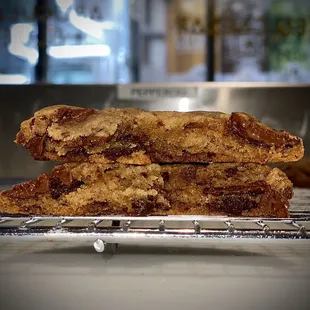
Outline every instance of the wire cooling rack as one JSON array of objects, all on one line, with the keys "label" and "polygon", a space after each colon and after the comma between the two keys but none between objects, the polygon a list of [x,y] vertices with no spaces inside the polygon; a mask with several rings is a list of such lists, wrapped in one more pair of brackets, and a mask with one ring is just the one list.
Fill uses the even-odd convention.
[{"label": "wire cooling rack", "polygon": [[291,203],[290,218],[243,218],[216,216],[162,216],[140,217],[109,216],[91,217],[48,217],[44,216],[22,217],[15,217],[5,216],[0,218],[0,237],[18,238],[20,240],[27,240],[44,239],[48,240],[80,238],[93,240],[96,252],[103,252],[108,244],[127,243],[139,240],[148,241],[174,241],[178,240],[184,243],[195,240],[203,241],[212,238],[265,238],[288,239],[310,239],[310,190],[295,189],[295,196]]}]

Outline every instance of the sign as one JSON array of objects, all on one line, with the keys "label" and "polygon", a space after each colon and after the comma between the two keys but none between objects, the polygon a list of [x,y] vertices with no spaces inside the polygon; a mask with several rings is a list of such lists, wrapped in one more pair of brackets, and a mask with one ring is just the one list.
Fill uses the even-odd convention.
[{"label": "sign", "polygon": [[119,100],[134,100],[132,99],[141,100],[150,100],[148,101],[163,99],[188,98],[196,98],[198,94],[198,87],[179,87],[181,86],[176,87],[172,86],[168,87],[152,85],[118,85],[117,92],[117,96]]}]

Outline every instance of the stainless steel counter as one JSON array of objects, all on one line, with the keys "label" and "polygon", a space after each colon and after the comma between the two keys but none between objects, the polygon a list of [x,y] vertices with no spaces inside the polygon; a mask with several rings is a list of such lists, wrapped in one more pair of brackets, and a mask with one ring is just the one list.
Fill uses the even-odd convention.
[{"label": "stainless steel counter", "polygon": [[53,163],[37,162],[33,160],[23,148],[15,145],[13,141],[22,121],[32,116],[35,111],[49,105],[60,104],[74,105],[101,109],[108,106],[119,107],[133,106],[153,110],[176,110],[180,111],[201,110],[216,110],[229,113],[233,111],[244,111],[252,114],[266,123],[278,129],[285,129],[304,138],[306,149],[306,154],[310,156],[310,132],[308,125],[310,114],[310,85],[300,85],[296,86],[283,84],[240,83],[236,84],[224,83],[191,83],[189,84],[175,84],[163,85],[159,84],[118,86],[114,85],[109,86],[97,85],[90,86],[84,85],[77,86],[69,85],[37,85],[15,86],[0,86],[0,103],[1,107],[0,120],[0,179],[25,178],[33,178],[42,172],[50,169]]},{"label": "stainless steel counter", "polygon": [[0,266],[1,308],[6,310],[17,309],[138,309],[156,310],[161,309],[237,309],[276,309],[309,309],[310,301],[309,289],[310,281],[310,241],[284,240],[219,240],[203,246],[196,244],[188,247],[149,245],[121,245],[117,254],[104,256],[94,252],[92,246],[84,241],[74,242],[59,242],[7,243],[5,239],[0,239]]}]

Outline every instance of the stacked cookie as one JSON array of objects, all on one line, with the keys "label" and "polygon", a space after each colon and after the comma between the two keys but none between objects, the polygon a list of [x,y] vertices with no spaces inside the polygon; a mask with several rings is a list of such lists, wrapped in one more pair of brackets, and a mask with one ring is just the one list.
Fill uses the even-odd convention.
[{"label": "stacked cookie", "polygon": [[138,109],[121,109],[109,108],[102,111],[64,106],[52,106],[39,111],[30,119],[22,123],[20,131],[17,135],[16,143],[24,146],[36,160],[48,160],[67,162],[55,167],[49,175],[43,174],[35,180],[14,186],[0,194],[0,212],[10,214],[78,216],[123,215],[137,216],[160,215],[220,215],[239,216],[288,217],[288,202],[292,195],[292,185],[283,172],[262,164],[297,161],[302,158],[304,150],[301,139],[283,131],[277,131],[261,123],[250,115],[243,113],[233,113],[229,115],[217,112],[150,112]]}]

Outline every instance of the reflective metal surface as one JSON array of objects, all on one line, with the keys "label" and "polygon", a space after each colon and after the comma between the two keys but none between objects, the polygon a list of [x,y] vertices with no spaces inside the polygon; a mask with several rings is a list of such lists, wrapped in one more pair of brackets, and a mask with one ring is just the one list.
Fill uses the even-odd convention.
[{"label": "reflective metal surface", "polygon": [[[51,163],[34,161],[23,148],[15,145],[13,141],[22,121],[32,116],[35,111],[49,105],[62,104],[90,107],[101,109],[105,107],[138,107],[151,110],[175,110],[180,111],[203,110],[215,110],[229,113],[233,111],[243,111],[251,114],[274,128],[287,130],[302,137],[306,148],[306,155],[310,155],[310,132],[309,128],[310,106],[310,85],[301,85],[295,86],[283,84],[258,84],[240,83],[236,84],[224,83],[191,83],[189,84],[171,84],[167,85],[151,84],[145,86],[152,89],[156,86],[166,90],[172,88],[185,89],[189,88],[192,95],[188,97],[158,96],[136,98],[132,97],[127,99],[123,96],[119,99],[120,92],[118,86],[95,85],[91,86],[82,85],[78,86],[68,85],[37,85],[15,86],[0,86],[0,103],[1,107],[0,120],[0,178],[1,182],[12,183],[37,176],[41,172],[48,170],[55,164]],[[142,85],[136,85],[137,89]],[[129,85],[124,87],[133,87]]]}]

